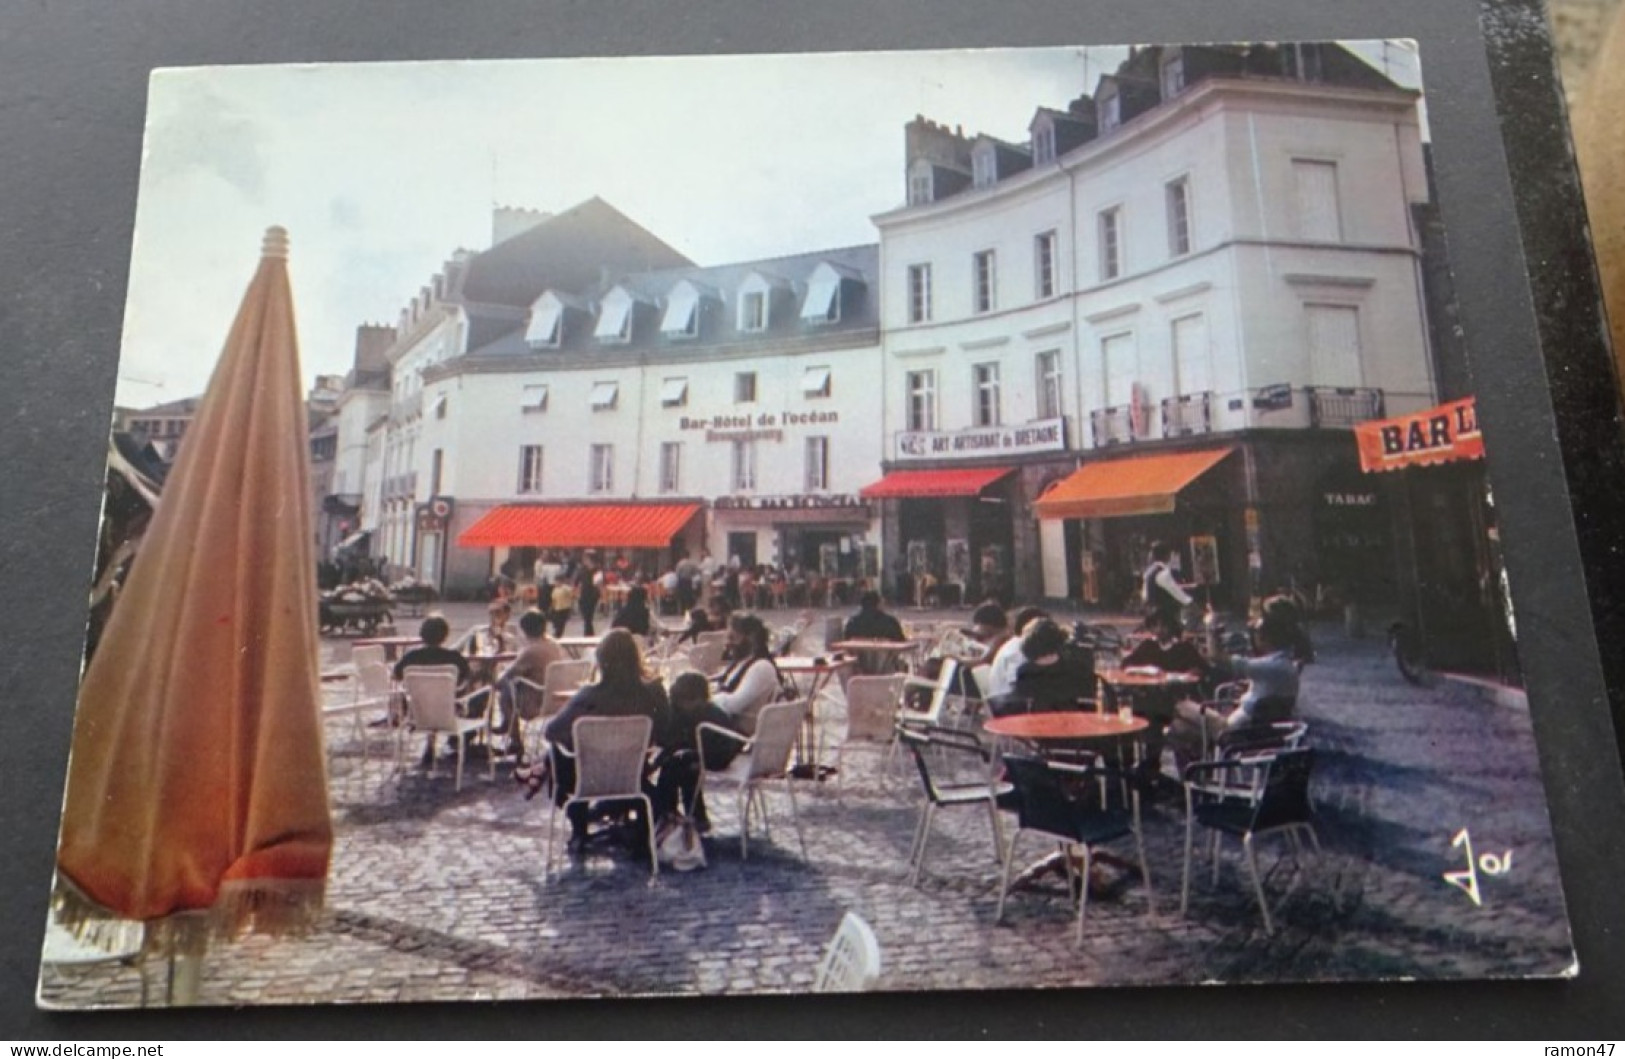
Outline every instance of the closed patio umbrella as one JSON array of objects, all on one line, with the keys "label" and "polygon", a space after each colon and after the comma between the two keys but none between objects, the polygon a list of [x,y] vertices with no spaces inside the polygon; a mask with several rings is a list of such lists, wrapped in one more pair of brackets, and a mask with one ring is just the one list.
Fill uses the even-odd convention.
[{"label": "closed patio umbrella", "polygon": [[320,908],[332,843],[319,708],[317,609],[306,425],[283,229],[271,227],[259,262],[126,583],[84,676],[75,725],[58,859],[61,919],[88,932],[100,918],[141,919],[168,952],[200,953],[208,934],[287,930],[309,923]]}]

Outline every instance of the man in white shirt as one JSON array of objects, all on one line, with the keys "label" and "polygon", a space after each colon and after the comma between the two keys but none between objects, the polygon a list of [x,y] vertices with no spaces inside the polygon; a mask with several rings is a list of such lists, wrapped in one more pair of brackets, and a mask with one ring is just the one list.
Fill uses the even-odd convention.
[{"label": "man in white shirt", "polygon": [[1193,600],[1184,586],[1175,579],[1170,563],[1174,549],[1164,542],[1155,540],[1150,547],[1150,561],[1142,576],[1142,599],[1146,608],[1146,625],[1154,631],[1165,631],[1171,634],[1178,634],[1183,629],[1182,608],[1192,605]]},{"label": "man in white shirt", "polygon": [[1012,623],[1012,635],[1000,647],[994,656],[990,666],[988,694],[990,698],[1012,694],[1018,671],[1025,659],[1022,650],[1022,635],[1030,623],[1049,616],[1046,612],[1037,607],[1027,607],[1017,612]]}]

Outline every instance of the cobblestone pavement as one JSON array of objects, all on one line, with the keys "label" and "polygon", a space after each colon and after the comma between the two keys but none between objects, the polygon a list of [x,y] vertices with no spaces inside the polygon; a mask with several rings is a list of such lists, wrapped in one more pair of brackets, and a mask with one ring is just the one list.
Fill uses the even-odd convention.
[{"label": "cobblestone pavement", "polygon": [[[1184,812],[1177,798],[1157,802],[1145,820],[1157,907],[1129,876],[1090,906],[1084,947],[1073,945],[1072,908],[1059,882],[1014,893],[1001,926],[993,923],[998,881],[988,817],[976,809],[939,813],[920,887],[905,886],[905,859],[917,818],[918,780],[875,755],[848,758],[844,795],[831,784],[796,786],[808,857],[801,861],[782,794],[771,796],[774,830],[741,862],[732,805],[714,803],[708,870],[651,878],[622,851],[596,850],[543,877],[544,803],[520,798],[503,763],[493,784],[475,759],[459,794],[445,766],[435,778],[414,769],[396,777],[374,757],[367,768],[348,722],[329,726],[332,800],[338,834],[325,917],[314,933],[298,939],[249,938],[210,951],[200,992],[203,1004],[465,1000],[620,994],[706,994],[805,990],[842,911],[853,909],[872,923],[885,956],[879,988],[893,990],[1306,980],[1556,975],[1568,972],[1572,958],[1529,716],[1453,681],[1420,690],[1402,683],[1378,640],[1353,641],[1328,627],[1316,630],[1322,660],[1306,671],[1301,709],[1318,752],[1314,790],[1325,855],[1300,874],[1282,843],[1265,842],[1261,859],[1278,923],[1267,937],[1232,844],[1216,889],[1199,870],[1189,917],[1177,915]],[[137,970],[106,966],[45,969],[40,999],[50,1006],[135,1005],[141,989]],[[1512,851],[1510,872],[1481,876],[1482,907],[1442,877],[1465,863],[1451,838],[1468,827],[1478,856]],[[349,645],[326,640],[324,664],[342,664]],[[1030,835],[1019,850],[1036,858],[1045,846]]]}]

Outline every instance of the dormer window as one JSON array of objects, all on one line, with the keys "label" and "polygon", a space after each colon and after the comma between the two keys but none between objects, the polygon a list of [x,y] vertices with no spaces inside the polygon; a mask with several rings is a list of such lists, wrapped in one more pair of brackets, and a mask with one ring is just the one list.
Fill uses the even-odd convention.
[{"label": "dormer window", "polygon": [[837,323],[841,320],[843,288],[849,283],[857,284],[862,282],[849,269],[846,273],[824,261],[814,269],[809,278],[807,294],[802,306],[801,319],[808,324]]},{"label": "dormer window", "polygon": [[593,385],[590,397],[592,411],[605,411],[614,410],[618,404],[618,383],[612,382],[598,382]]},{"label": "dormer window", "polygon": [[548,404],[549,386],[545,384],[527,384],[522,387],[521,408],[522,412],[545,412]]},{"label": "dormer window", "polygon": [[1185,86],[1185,79],[1183,65],[1183,55],[1181,49],[1170,49],[1164,53],[1160,73],[1161,98],[1166,101],[1173,98],[1183,91]]},{"label": "dormer window", "polygon": [[691,283],[684,281],[675,286],[668,298],[661,325],[661,333],[668,338],[692,338],[699,334],[700,291]]},{"label": "dormer window", "polygon": [[908,205],[923,205],[933,201],[934,195],[932,167],[928,161],[920,160],[911,167],[908,177]]},{"label": "dormer window", "polygon": [[829,397],[831,393],[831,370],[828,366],[808,367],[804,372],[801,385],[801,389],[804,397],[813,398]]},{"label": "dormer window", "polygon": [[1050,163],[1055,159],[1055,130],[1052,122],[1045,120],[1035,125],[1032,131],[1031,144],[1034,166]]},{"label": "dormer window", "polygon": [[973,179],[973,186],[980,188],[990,186],[997,182],[997,163],[995,150],[991,144],[981,144],[972,155]]},{"label": "dormer window", "polygon": [[751,274],[742,285],[738,295],[737,329],[742,332],[756,332],[766,330],[770,323],[770,300],[772,284],[760,274]]},{"label": "dormer window", "polygon": [[557,348],[561,343],[564,303],[552,292],[544,292],[532,306],[525,334],[525,342],[533,348]]},{"label": "dormer window", "polygon": [[598,322],[593,337],[606,342],[629,342],[631,337],[634,298],[623,288],[617,287],[605,296],[601,305]]},{"label": "dormer window", "polygon": [[1115,129],[1121,125],[1121,114],[1120,97],[1115,84],[1103,85],[1096,101],[1097,113],[1097,123],[1102,134]]}]

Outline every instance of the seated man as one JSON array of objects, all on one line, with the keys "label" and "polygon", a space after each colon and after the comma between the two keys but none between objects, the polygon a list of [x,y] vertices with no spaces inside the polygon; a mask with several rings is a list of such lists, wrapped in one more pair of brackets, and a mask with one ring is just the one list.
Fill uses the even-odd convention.
[{"label": "seated man", "polygon": [[[879,593],[871,590],[862,594],[859,611],[846,622],[843,631],[843,640],[874,640],[906,642],[907,638],[898,619],[883,610]],[[866,675],[881,675],[895,670],[896,656],[874,652],[860,652],[856,672]]]},{"label": "seated man", "polygon": [[1010,626],[1011,635],[1003,641],[992,656],[989,673],[989,698],[1008,696],[1013,692],[1019,669],[1025,660],[1022,650],[1022,638],[1028,626],[1037,620],[1049,618],[1048,614],[1040,608],[1028,606],[1017,612]]},{"label": "seated man", "polygon": [[506,596],[491,601],[488,607],[488,620],[484,625],[476,626],[468,630],[454,647],[469,656],[499,654],[515,649],[519,641],[515,628],[511,622],[512,606]]},{"label": "seated man", "polygon": [[566,656],[558,643],[547,635],[547,618],[540,610],[525,611],[519,621],[519,629],[526,642],[517,656],[496,679],[500,714],[497,728],[507,734],[507,750],[523,764],[523,744],[519,735],[519,720],[533,720],[546,710],[545,693],[518,683],[519,677],[541,687],[545,684],[547,667],[554,662],[564,660]]},{"label": "seated man", "polygon": [[1018,669],[1012,692],[1002,702],[989,702],[991,712],[1010,712],[1013,707],[1036,712],[1080,709],[1083,702],[1095,698],[1095,678],[1092,657],[1067,641],[1066,635],[1054,621],[1047,617],[1029,622],[1020,643],[1024,660]]},{"label": "seated man", "polygon": [[1168,732],[1182,773],[1184,766],[1200,757],[1204,743],[1211,746],[1226,732],[1291,718],[1299,692],[1299,664],[1294,650],[1302,640],[1302,632],[1289,614],[1279,610],[1272,612],[1266,603],[1264,615],[1253,627],[1253,656],[1225,659],[1220,665],[1233,676],[1248,680],[1248,687],[1232,709],[1216,704],[1185,701],[1176,705],[1176,717]]},{"label": "seated man", "polygon": [[[463,691],[471,681],[471,673],[467,659],[459,652],[443,646],[450,633],[449,624],[443,616],[435,614],[424,619],[420,626],[419,634],[423,644],[407,652],[398,660],[393,670],[395,681],[403,680],[406,670],[416,667],[454,667],[457,672],[457,691]],[[432,765],[436,746],[436,739],[430,735],[421,763],[426,766]]]}]

